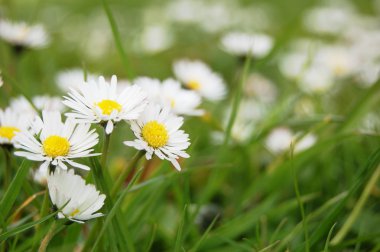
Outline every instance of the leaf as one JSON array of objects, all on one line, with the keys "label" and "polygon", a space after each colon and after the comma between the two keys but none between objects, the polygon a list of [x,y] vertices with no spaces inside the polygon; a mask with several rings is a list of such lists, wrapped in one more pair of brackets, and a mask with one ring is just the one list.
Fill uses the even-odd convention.
[{"label": "leaf", "polygon": [[3,220],[7,218],[6,217],[11,209],[18,196],[25,179],[29,172],[30,165],[30,161],[26,160],[24,160],[21,165],[16,174],[0,203],[0,215]]}]

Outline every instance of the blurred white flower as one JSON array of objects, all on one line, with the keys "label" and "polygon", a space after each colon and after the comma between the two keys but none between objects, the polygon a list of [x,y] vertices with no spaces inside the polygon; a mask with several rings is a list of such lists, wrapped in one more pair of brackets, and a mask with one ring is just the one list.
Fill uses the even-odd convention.
[{"label": "blurred white flower", "polygon": [[200,16],[202,8],[203,7],[202,2],[198,1],[190,0],[180,0],[178,1],[170,1],[168,5],[166,7],[166,14],[165,16],[169,17],[174,21],[182,23],[194,23],[200,20]]},{"label": "blurred white flower", "polygon": [[277,90],[276,86],[272,83],[272,81],[262,75],[257,73],[254,73],[249,75],[245,84],[245,94],[258,100],[264,103],[274,103],[277,97]]},{"label": "blurred white flower", "polygon": [[36,48],[40,48],[44,47],[48,44],[50,39],[43,26],[39,24],[37,25],[29,25],[24,22],[13,22],[6,20],[0,20],[0,36],[2,39],[15,46],[23,47]]},{"label": "blurred white flower", "polygon": [[201,98],[195,91],[188,90],[181,88],[181,84],[177,81],[173,79],[166,79],[161,83],[159,80],[146,77],[140,77],[135,80],[134,83],[142,88],[147,94],[150,102],[156,103],[162,106],[170,109],[174,114],[181,115],[194,115],[199,116],[203,114],[203,110],[197,109],[201,102]]},{"label": "blurred white flower", "polygon": [[24,96],[17,96],[19,97],[12,98],[10,101],[10,108],[11,108],[19,113],[20,113],[27,117],[32,118],[36,115],[37,115],[37,111],[35,111],[35,110],[29,102]]},{"label": "blurred white flower", "polygon": [[103,216],[101,213],[96,213],[104,204],[106,196],[97,191],[94,185],[90,184],[86,185],[86,181],[79,176],[74,174],[73,170],[66,171],[58,169],[53,173],[48,175],[48,187],[50,198],[54,206],[60,210],[57,216],[59,219],[66,218],[74,222],[82,223],[87,220]]},{"label": "blurred white flower", "polygon": [[166,26],[162,25],[149,25],[143,29],[142,33],[138,42],[138,44],[144,52],[153,54],[156,53],[163,51],[167,49],[171,46],[173,42],[173,38],[172,33]]},{"label": "blurred white flower", "polygon": [[48,171],[47,167],[40,167],[31,172],[34,182],[35,182],[43,186],[46,186],[47,184],[48,175]]},{"label": "blurred white flower", "polygon": [[12,145],[14,144],[15,136],[21,132],[23,132],[27,131],[31,123],[31,117],[25,116],[24,114],[20,113],[19,113],[11,108],[7,108],[4,110],[0,109],[0,144],[3,145],[3,144]]},{"label": "blurred white flower", "polygon": [[257,33],[250,34],[241,32],[230,32],[223,36],[221,40],[222,49],[228,53],[239,56],[245,56],[249,54],[253,57],[257,58],[261,58],[266,56],[271,50],[273,46],[273,39],[269,36],[265,34]]},{"label": "blurred white flower", "polygon": [[308,149],[313,146],[316,142],[317,141],[317,137],[313,134],[307,134],[297,141],[294,147],[294,152],[296,153],[301,152]]},{"label": "blurred white flower", "polygon": [[56,112],[42,111],[42,119],[37,116],[35,121],[32,125],[31,133],[30,131],[21,132],[15,136],[15,147],[24,151],[16,151],[15,155],[24,157],[30,160],[37,161],[42,161],[41,169],[46,169],[50,165],[58,166],[64,169],[67,169],[66,163],[74,167],[86,170],[90,169],[88,166],[72,161],[72,159],[94,156],[99,154],[92,154],[93,150],[92,148],[98,143],[98,135],[94,129],[90,130],[90,124],[76,124],[71,118],[67,119],[65,123],[62,122],[60,113]]},{"label": "blurred white flower", "polygon": [[[84,83],[84,74],[83,70],[75,68],[76,69],[65,70],[57,74],[56,78],[56,82],[59,88],[65,92],[70,91],[71,88],[78,90],[80,86]],[[96,75],[89,73],[87,73],[87,82],[96,80]]]},{"label": "blurred white flower", "polygon": [[214,101],[223,99],[226,94],[226,85],[220,75],[214,72],[204,63],[200,61],[196,60],[193,61],[184,59],[186,60],[176,61],[173,66],[173,69],[176,77],[188,88],[193,90],[199,94],[207,99]]},{"label": "blurred white flower", "polygon": [[139,119],[135,121],[131,121],[131,127],[137,139],[133,141],[125,141],[124,144],[135,148],[139,150],[146,150],[146,159],[151,159],[153,154],[157,155],[161,159],[169,160],[177,170],[182,170],[177,160],[179,157],[188,158],[189,156],[185,151],[190,144],[188,134],[179,128],[183,125],[183,117],[178,117],[170,113],[169,109],[160,107],[159,105],[153,104],[149,104],[144,113],[142,113]]},{"label": "blurred white flower", "polygon": [[43,96],[37,96],[32,98],[33,103],[36,107],[38,110],[43,111],[41,110],[50,111],[56,111],[63,112],[65,109],[65,107],[63,103],[61,98],[59,97],[50,96],[46,95],[41,95]]},{"label": "blurred white flower", "polygon": [[314,145],[317,139],[315,135],[311,134],[306,134],[301,138],[297,140],[298,134],[294,134],[289,128],[284,127],[280,127],[272,130],[272,131],[268,136],[265,143],[268,150],[275,154],[279,154],[290,149],[292,142],[294,143],[294,153],[298,153],[307,149]]},{"label": "blurred white flower", "polygon": [[351,24],[355,22],[356,15],[351,6],[345,5],[341,5],[337,6],[328,6],[318,7],[314,8],[307,12],[304,18],[304,24],[306,28],[313,32],[324,34],[330,34],[337,35],[343,33]]},{"label": "blurred white flower", "polygon": [[323,93],[327,91],[332,87],[334,83],[333,76],[332,76],[330,71],[327,70],[324,66],[320,65],[316,65],[314,66],[309,68],[303,73],[298,82],[298,83],[300,87],[304,92],[311,93],[319,93],[319,94]]},{"label": "blurred white flower", "polygon": [[265,144],[267,149],[272,152],[276,154],[278,154],[287,150],[290,148],[290,145],[293,139],[293,134],[291,130],[287,128],[283,127],[281,127],[273,129],[266,139]]},{"label": "blurred white flower", "polygon": [[73,89],[68,94],[63,102],[63,103],[74,111],[66,114],[66,116],[73,118],[77,121],[83,123],[100,123],[105,124],[105,130],[108,135],[113,131],[114,124],[122,120],[136,120],[144,110],[147,104],[147,98],[145,92],[143,92],[141,88],[135,85],[127,87],[120,93],[117,87],[117,77],[113,75],[110,83],[106,82],[103,76],[100,76],[97,82],[93,81],[85,82],[79,87],[78,91]]}]

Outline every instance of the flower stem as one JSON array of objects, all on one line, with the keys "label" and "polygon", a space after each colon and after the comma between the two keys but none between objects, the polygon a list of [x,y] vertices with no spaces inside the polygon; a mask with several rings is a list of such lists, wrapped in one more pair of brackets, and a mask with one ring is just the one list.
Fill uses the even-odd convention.
[{"label": "flower stem", "polygon": [[43,239],[38,250],[38,252],[45,252],[48,245],[50,241],[53,237],[56,230],[58,226],[56,221],[54,220],[52,224],[51,225],[49,230]]},{"label": "flower stem", "polygon": [[125,180],[131,172],[135,169],[138,162],[144,155],[146,153],[143,151],[139,151],[128,165],[123,171],[118,178],[111,191],[111,197],[114,197],[120,189],[123,184]]},{"label": "flower stem", "polygon": [[11,173],[12,170],[11,157],[9,150],[7,149],[8,148],[3,146],[2,150],[3,148],[5,158],[5,162],[6,166],[4,170],[4,179],[3,184],[4,188],[4,192],[6,191],[10,183]]},{"label": "flower stem", "polygon": [[106,169],[108,154],[110,142],[111,136],[111,134],[107,134],[105,133],[103,146],[102,153],[101,162],[102,169]]},{"label": "flower stem", "polygon": [[344,238],[356,220],[365,204],[371,192],[376,185],[376,184],[380,177],[380,166],[378,166],[372,175],[370,179],[364,189],[360,197],[351,213],[342,227],[332,240],[330,245],[336,245],[340,243]]}]

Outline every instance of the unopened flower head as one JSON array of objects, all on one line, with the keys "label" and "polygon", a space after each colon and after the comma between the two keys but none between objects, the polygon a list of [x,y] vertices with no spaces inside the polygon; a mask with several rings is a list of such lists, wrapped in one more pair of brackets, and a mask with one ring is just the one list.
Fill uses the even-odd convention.
[{"label": "unopened flower head", "polygon": [[181,169],[177,160],[179,157],[188,158],[189,156],[185,151],[190,144],[188,134],[179,128],[183,125],[183,117],[178,117],[170,113],[168,108],[162,108],[158,105],[150,104],[138,120],[131,122],[131,127],[137,139],[133,141],[125,141],[124,144],[135,148],[139,150],[146,150],[146,159],[151,159],[153,154],[157,155],[161,159],[169,160],[177,170]]},{"label": "unopened flower head", "polygon": [[97,191],[94,185],[86,183],[84,179],[78,175],[75,175],[73,168],[67,171],[58,169],[55,172],[48,175],[48,187],[50,198],[55,207],[60,210],[57,217],[61,219],[66,218],[74,222],[82,223],[87,220],[103,216],[103,213],[96,213],[104,204],[106,196]]},{"label": "unopened flower head", "polygon": [[3,110],[0,109],[0,144],[2,145],[6,144],[8,145],[12,145],[14,144],[15,136],[21,132],[23,132],[27,131],[30,124],[31,123],[30,118],[21,113],[19,113],[11,108],[7,108]]},{"label": "unopened flower head", "polygon": [[84,84],[80,86],[78,91],[73,89],[69,92],[68,96],[65,97],[64,104],[74,111],[66,114],[67,116],[75,119],[76,121],[84,123],[101,123],[105,125],[106,134],[110,134],[113,130],[114,124],[122,120],[136,120],[144,110],[147,104],[146,94],[142,91],[141,87],[135,85],[127,87],[121,92],[118,91],[117,84],[117,79],[115,75],[111,79],[111,83],[106,82],[102,75],[97,82],[93,81],[82,83]]},{"label": "unopened flower head", "polygon": [[238,56],[245,56],[250,55],[256,58],[261,58],[267,55],[271,50],[273,46],[273,39],[269,36],[261,33],[251,34],[239,32],[232,32],[227,34],[221,39],[222,49],[228,53]]},{"label": "unopened flower head", "polygon": [[[76,69],[65,70],[61,72],[58,73],[56,77],[56,82],[59,88],[65,92],[70,91],[71,88],[78,90],[79,87],[84,83],[85,79],[85,75],[83,70],[75,68]],[[96,81],[96,75],[89,73],[86,74],[87,82],[94,81]]]},{"label": "unopened flower head", "polygon": [[74,167],[86,170],[91,169],[87,166],[73,161],[73,159],[94,156],[92,148],[98,143],[98,135],[94,130],[90,130],[90,124],[77,124],[74,120],[69,118],[63,123],[61,119],[61,114],[57,112],[42,111],[42,119],[38,116],[34,121],[30,132],[22,132],[18,134],[15,139],[15,147],[23,150],[21,151],[16,151],[14,155],[22,156],[30,160],[43,162],[42,169],[46,169],[49,165],[58,166],[63,169],[67,169],[66,163]]},{"label": "unopened flower head", "polygon": [[223,80],[220,75],[212,71],[206,64],[202,62],[197,60],[193,61],[189,60],[182,60],[175,62],[173,67],[175,75],[186,87],[195,91],[203,97],[210,100],[214,101],[223,99],[226,94],[226,86]]},{"label": "unopened flower head", "polygon": [[5,20],[0,20],[0,36],[1,38],[14,46],[18,47],[41,48],[46,46],[49,42],[49,37],[42,25],[29,25],[24,22],[18,22],[18,23]]},{"label": "unopened flower head", "polygon": [[177,81],[173,79],[167,79],[162,82],[158,81],[160,80],[144,77],[140,77],[134,81],[135,84],[142,87],[147,94],[150,102],[159,104],[163,107],[169,107],[172,112],[179,115],[202,115],[203,111],[197,108],[201,102],[201,97],[194,91],[181,88],[181,84]]}]

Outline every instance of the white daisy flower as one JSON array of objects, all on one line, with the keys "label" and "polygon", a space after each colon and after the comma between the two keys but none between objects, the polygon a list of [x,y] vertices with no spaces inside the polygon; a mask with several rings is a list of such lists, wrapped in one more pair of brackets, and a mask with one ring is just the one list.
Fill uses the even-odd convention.
[{"label": "white daisy flower", "polygon": [[269,151],[274,152],[272,153],[278,154],[285,151],[289,149],[293,139],[293,134],[291,130],[287,128],[283,127],[279,127],[272,130],[272,131],[268,136],[265,142],[265,144]]},{"label": "white daisy flower", "polygon": [[12,145],[14,144],[15,137],[18,133],[22,132],[27,131],[31,121],[30,120],[31,118],[19,113],[14,110],[10,108],[8,108],[4,110],[0,109],[0,144],[3,145],[3,144]]},{"label": "white daisy flower", "polygon": [[[66,92],[70,91],[71,87],[77,90],[82,85],[85,80],[84,77],[84,73],[82,69],[76,68],[75,69],[65,70],[61,72],[58,73],[56,77],[56,83],[61,90]],[[87,81],[96,81],[97,78],[95,74],[87,73]]]},{"label": "white daisy flower", "polygon": [[28,101],[24,96],[17,96],[19,97],[12,98],[10,101],[10,108],[11,108],[15,111],[29,117],[29,118],[33,118],[38,114],[37,112]]},{"label": "white daisy flower", "polygon": [[66,218],[74,222],[82,223],[87,220],[103,216],[103,213],[96,213],[104,204],[106,196],[97,191],[94,185],[90,184],[86,185],[85,180],[78,175],[75,175],[72,169],[66,171],[58,169],[53,173],[49,174],[47,181],[50,198],[54,206],[60,210],[57,216],[59,219]]},{"label": "white daisy flower", "polygon": [[229,32],[221,39],[222,49],[228,53],[239,56],[245,56],[249,54],[256,58],[261,58],[267,55],[271,50],[273,46],[273,40],[270,36],[263,34],[259,33],[251,34],[239,32]]},{"label": "white daisy flower", "polygon": [[105,131],[109,135],[113,130],[114,124],[122,120],[136,120],[144,110],[147,104],[146,94],[142,91],[141,87],[135,86],[126,87],[122,92],[119,92],[117,86],[117,79],[114,74],[111,79],[111,83],[106,82],[103,76],[100,76],[98,82],[91,81],[87,82],[80,86],[78,91],[73,89],[71,91],[65,98],[64,104],[75,111],[71,113],[66,113],[66,116],[73,118],[80,122],[87,123],[100,123],[106,125]]},{"label": "white daisy flower", "polygon": [[40,167],[34,171],[31,172],[32,177],[35,182],[43,186],[46,186],[47,182],[48,175],[48,171],[47,167]]},{"label": "white daisy flower", "polygon": [[135,80],[134,83],[142,88],[147,94],[150,102],[159,104],[163,107],[169,107],[173,113],[180,115],[202,115],[203,111],[197,108],[201,102],[201,97],[195,92],[190,90],[186,90],[181,88],[181,84],[177,81],[173,79],[166,79],[161,83],[158,79],[154,79],[146,77],[140,77]]},{"label": "white daisy flower", "polygon": [[65,109],[65,107],[60,97],[48,96],[49,95],[44,95],[42,96],[37,96],[32,98],[33,103],[36,107],[38,110],[55,111],[63,112]]},{"label": "white daisy flower", "polygon": [[174,63],[173,69],[176,76],[186,87],[195,91],[199,94],[207,99],[215,101],[220,100],[224,98],[226,94],[226,85],[220,75],[214,72],[204,63],[200,61],[181,60]]},{"label": "white daisy flower", "polygon": [[94,129],[90,131],[90,124],[76,124],[73,119],[67,119],[64,124],[61,119],[61,114],[57,112],[42,111],[42,119],[37,116],[36,119],[32,125],[31,132],[20,132],[15,138],[15,147],[25,151],[16,151],[15,155],[21,156],[34,161],[42,161],[41,169],[47,168],[50,165],[58,166],[64,169],[67,169],[66,163],[74,167],[86,170],[90,169],[88,166],[72,161],[72,159],[87,157],[98,155],[91,153],[94,150],[92,149],[98,142],[98,135]]},{"label": "white daisy flower", "polygon": [[40,48],[45,47],[49,42],[49,37],[42,25],[29,25],[24,22],[18,22],[18,23],[5,20],[0,20],[0,37],[11,44],[17,47],[21,47]]},{"label": "white daisy flower", "polygon": [[173,43],[173,38],[172,33],[168,27],[164,25],[154,24],[156,25],[149,25],[144,28],[140,37],[136,42],[136,46],[144,52],[150,54],[155,54],[163,51],[169,48]]},{"label": "white daisy flower", "polygon": [[137,121],[131,121],[131,127],[137,139],[133,141],[125,141],[124,144],[135,148],[139,150],[145,150],[147,160],[151,159],[153,154],[157,155],[161,159],[169,160],[177,170],[181,169],[177,160],[179,157],[188,158],[189,156],[185,151],[190,144],[188,136],[184,131],[179,129],[183,123],[183,118],[171,114],[167,108],[162,108],[158,105],[150,104]]}]

